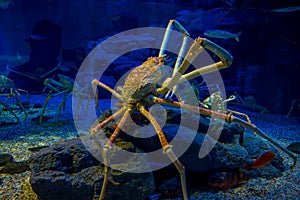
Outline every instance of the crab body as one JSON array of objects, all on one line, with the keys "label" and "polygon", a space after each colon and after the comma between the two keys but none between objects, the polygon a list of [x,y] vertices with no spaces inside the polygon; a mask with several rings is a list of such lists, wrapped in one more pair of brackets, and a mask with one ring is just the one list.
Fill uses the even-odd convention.
[{"label": "crab body", "polygon": [[130,72],[125,81],[121,96],[125,103],[135,103],[140,101],[145,98],[145,96],[149,95],[149,94],[154,92],[158,82],[161,81],[164,76],[164,74],[163,70],[161,66],[163,65],[163,58],[161,57],[150,57],[141,65],[137,67],[133,70]]},{"label": "crab body", "polygon": [[226,106],[227,103],[232,101],[236,99],[236,96],[232,95],[228,98],[224,100],[220,94],[220,92],[215,92],[205,99],[204,98],[203,102],[199,101],[200,105],[201,105],[205,108],[216,110],[219,112],[224,113],[229,113],[238,115],[244,117],[250,124],[251,122],[251,121],[247,114],[242,113],[234,110],[227,109]]}]

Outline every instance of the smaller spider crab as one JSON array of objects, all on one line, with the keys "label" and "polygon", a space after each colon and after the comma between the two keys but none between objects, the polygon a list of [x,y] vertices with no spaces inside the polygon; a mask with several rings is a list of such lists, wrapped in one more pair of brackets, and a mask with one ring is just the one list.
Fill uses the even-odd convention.
[{"label": "smaller spider crab", "polygon": [[3,75],[0,75],[0,93],[1,91],[0,97],[7,97],[5,101],[4,102],[0,101],[1,106],[2,104],[2,109],[0,109],[0,112],[4,111],[2,110],[7,110],[10,114],[14,116],[18,123],[19,121],[19,117],[14,113],[9,105],[7,105],[7,103],[12,97],[14,102],[15,100],[16,106],[18,106],[24,113],[25,117],[24,118],[24,122],[27,118],[27,113],[25,109],[20,100],[20,96],[21,96],[20,92],[22,92],[28,94],[28,92],[24,90],[16,88],[15,87],[13,80],[12,80],[7,77]]},{"label": "smaller spider crab", "polygon": [[245,168],[242,169],[240,168],[236,170],[222,170],[218,172],[210,174],[207,179],[207,182],[210,186],[221,189],[225,191],[229,190],[231,187],[236,186],[245,181],[247,181],[250,179],[250,175],[249,171],[267,166],[270,162],[274,159],[275,155],[273,152],[269,151],[262,153],[252,164],[247,164],[246,163]]},{"label": "smaller spider crab", "polygon": [[[43,116],[49,100],[56,97],[60,95],[64,95],[62,100],[58,107],[58,114],[56,118],[56,124],[58,124],[58,122],[60,115],[62,106],[64,106],[67,99],[70,94],[73,93],[75,97],[79,96],[87,98],[90,98],[82,91],[74,91],[74,84],[78,84],[70,77],[65,75],[59,74],[56,75],[58,79],[54,78],[48,78],[44,80],[44,83],[45,87],[43,91],[47,89],[49,89],[46,100],[45,100],[40,117],[39,122],[41,124],[43,120]],[[81,102],[78,102],[77,109],[78,107]],[[77,120],[78,116],[76,113],[76,119],[74,120]],[[82,89],[84,91],[86,87]]]},{"label": "smaller spider crab", "polygon": [[230,98],[224,99],[223,99],[219,92],[216,92],[214,93],[202,101],[203,102],[199,101],[200,105],[201,105],[205,108],[215,110],[222,113],[230,113],[242,116],[243,117],[245,117],[248,122],[251,123],[251,121],[247,114],[246,114],[226,108],[226,105],[227,103],[236,99],[236,96],[232,95],[228,97]]},{"label": "smaller spider crab", "polygon": [[[90,133],[98,146],[102,151],[104,163],[104,178],[102,188],[99,199],[103,200],[105,195],[106,189],[109,181],[114,182],[111,177],[110,166],[109,168],[110,161],[108,157],[108,153],[114,143],[119,136],[122,127],[126,126],[126,122],[132,113],[138,112],[147,118],[154,128],[162,147],[162,152],[170,158],[180,175],[181,188],[184,200],[188,200],[188,195],[186,186],[185,167],[179,160],[173,151],[163,131],[155,117],[147,110],[148,106],[152,104],[159,104],[184,109],[195,113],[199,113],[206,116],[213,116],[222,120],[228,123],[236,123],[255,132],[286,153],[294,159],[294,167],[296,163],[297,157],[292,153],[280,145],[265,134],[253,124],[236,117],[232,113],[228,113],[217,112],[209,109],[191,105],[168,98],[170,91],[174,93],[178,84],[208,73],[226,68],[231,65],[233,58],[230,53],[216,44],[204,38],[199,37],[195,39],[184,58],[184,50],[187,44],[186,40],[189,36],[188,32],[180,23],[175,20],[170,20],[166,30],[158,57],[150,57],[142,64],[131,71],[126,78],[121,94],[105,84],[95,79],[92,82],[93,87],[96,99],[96,107],[98,102],[97,85],[112,93],[119,101],[121,108],[103,121],[90,129]],[[174,25],[183,35],[183,42],[176,61],[172,77],[168,78],[161,84],[156,84],[162,80],[165,74],[162,67],[166,61],[165,48]],[[204,49],[207,49],[216,55],[221,61],[202,67],[188,73],[185,73],[190,65],[190,62],[196,58]],[[99,131],[111,121],[118,118],[120,119],[114,131],[107,142],[103,146],[96,136],[96,133]]]},{"label": "smaller spider crab", "polygon": [[65,105],[66,100],[67,98],[71,93],[73,89],[74,81],[73,79],[67,76],[61,74],[57,74],[58,80],[54,80],[53,78],[48,78],[44,80],[45,87],[44,90],[45,91],[48,87],[49,91],[47,97],[43,105],[43,106],[39,122],[42,123],[43,119],[43,116],[45,112],[45,109],[50,99],[56,97],[60,95],[64,95],[62,100],[58,107],[58,114],[56,119],[56,123],[58,123],[62,106]]}]

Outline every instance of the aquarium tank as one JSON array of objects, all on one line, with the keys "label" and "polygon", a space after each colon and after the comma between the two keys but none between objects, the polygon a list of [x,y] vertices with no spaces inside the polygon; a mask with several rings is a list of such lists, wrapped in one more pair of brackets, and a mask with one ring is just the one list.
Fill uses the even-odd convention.
[{"label": "aquarium tank", "polygon": [[283,1],[233,0],[144,0],[117,0],[113,1],[101,0],[43,0],[0,0],[0,189],[0,199],[33,200],[62,199],[83,200],[106,199],[143,200],[184,199],[300,199],[300,166],[298,160],[300,152],[300,32],[297,21],[300,16],[300,2],[292,0]]}]

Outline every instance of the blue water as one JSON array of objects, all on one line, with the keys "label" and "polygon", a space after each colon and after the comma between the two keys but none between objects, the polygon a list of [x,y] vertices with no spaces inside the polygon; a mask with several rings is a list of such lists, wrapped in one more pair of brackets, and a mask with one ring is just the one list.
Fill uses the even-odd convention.
[{"label": "blue water", "polygon": [[[98,117],[106,110],[112,107],[116,111],[121,105],[115,105],[116,99],[111,103],[111,93],[99,87],[100,110],[95,109],[95,97],[91,83],[93,79],[98,79],[121,94],[121,86],[130,71],[152,56],[158,56],[160,46],[164,35],[153,31],[155,27],[164,32],[170,20],[174,19],[180,23],[189,34],[186,50],[190,48],[192,42],[199,36],[207,39],[230,53],[233,58],[232,64],[226,68],[205,76],[200,76],[189,82],[190,86],[182,85],[178,89],[188,101],[190,97],[185,91],[192,91],[199,101],[203,101],[214,92],[220,92],[224,100],[233,94],[240,98],[228,103],[228,108],[248,115],[252,123],[284,147],[294,142],[300,141],[300,111],[299,74],[300,33],[296,24],[300,14],[299,3],[292,1],[263,2],[259,1],[203,1],[199,0],[187,1],[178,0],[168,1],[141,1],[133,0],[111,1],[52,1],[48,0],[40,2],[30,0],[9,2],[8,5],[0,5],[0,74],[10,78],[12,81],[7,87],[6,82],[0,82],[0,142],[0,154],[11,154],[16,161],[26,161],[33,153],[27,149],[39,146],[50,146],[59,142],[78,137],[80,131],[75,127],[76,121],[96,115]],[[170,36],[166,49],[167,59],[166,64],[172,69],[165,73],[162,81],[171,76],[182,41],[183,35],[178,32],[178,27],[173,27],[174,31]],[[196,65],[188,68],[186,72],[220,61],[219,51],[212,48],[203,52],[195,61]],[[45,108],[44,119],[40,125],[39,121],[45,100],[50,93],[52,97]],[[279,151],[286,169],[285,173],[289,173],[287,169],[292,162],[285,154]],[[256,194],[251,181],[245,185],[249,190],[249,196],[243,197],[250,199]],[[198,198],[207,193],[200,187],[199,191],[194,191],[190,198]],[[1,191],[0,196],[15,198],[18,192]],[[62,108],[58,119],[58,109],[65,93],[69,95]],[[299,181],[295,181],[297,185],[290,194],[292,200],[299,192]],[[84,101],[78,106],[72,98],[78,93]],[[235,191],[219,195],[223,198],[235,198]],[[55,80],[46,90],[44,81],[48,78]],[[68,82],[59,79],[58,74],[68,75]],[[258,198],[269,198],[274,197],[269,194],[258,194]],[[82,109],[80,115],[76,116],[76,108]],[[235,34],[240,32],[239,41],[235,39]],[[143,28],[143,34],[138,33],[137,28]],[[299,165],[296,165],[295,174],[299,172]],[[16,97],[21,100],[23,107],[18,103]],[[205,35],[207,31],[215,34]],[[7,100],[12,91],[13,96]],[[133,84],[139,84],[137,79]],[[85,135],[90,133],[85,129]],[[283,186],[290,187],[285,182]],[[92,126],[87,122],[86,127]],[[179,100],[178,96],[172,100]],[[25,111],[28,115],[25,120]],[[246,129],[247,134],[252,132]]]}]

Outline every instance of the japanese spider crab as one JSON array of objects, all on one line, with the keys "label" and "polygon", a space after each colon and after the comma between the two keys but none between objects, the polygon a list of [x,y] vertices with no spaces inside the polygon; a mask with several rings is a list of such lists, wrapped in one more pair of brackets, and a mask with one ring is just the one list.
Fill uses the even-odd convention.
[{"label": "japanese spider crab", "polygon": [[[18,123],[19,119],[19,118],[12,110],[7,104],[7,103],[11,97],[12,98],[15,100],[16,104],[24,113],[25,117],[24,118],[24,122],[27,118],[27,113],[25,109],[20,100],[20,96],[21,96],[20,92],[22,92],[28,94],[28,92],[24,90],[16,88],[14,83],[13,80],[12,80],[7,77],[3,75],[1,75],[0,78],[0,93],[1,91],[0,97],[7,97],[5,101],[4,102],[0,101],[1,106],[2,104],[2,109],[0,109],[0,112],[5,109],[5,110],[9,111],[10,114],[14,116]],[[8,90],[10,92],[5,92]]]},{"label": "japanese spider crab", "polygon": [[251,123],[251,121],[247,114],[225,108],[227,103],[236,99],[236,97],[235,95],[231,95],[229,98],[225,99],[222,98],[220,94],[220,92],[216,92],[214,93],[202,101],[203,102],[199,101],[200,105],[201,105],[205,108],[209,109],[216,108],[218,112],[226,113],[230,113],[234,114],[239,115],[246,118],[247,122]]},{"label": "japanese spider crab", "polygon": [[[175,20],[170,20],[166,30],[158,57],[150,57],[141,65],[137,67],[129,73],[125,81],[121,94],[116,91],[105,84],[95,79],[92,82],[93,88],[96,98],[96,107],[98,102],[97,85],[112,93],[120,102],[121,108],[103,121],[90,129],[90,133],[96,142],[99,148],[103,148],[104,170],[104,178],[99,200],[105,199],[104,198],[109,179],[112,183],[111,174],[109,164],[108,152],[112,145],[118,137],[122,127],[124,126],[131,113],[138,111],[148,119],[153,126],[159,138],[163,151],[171,160],[176,167],[180,175],[181,186],[184,200],[188,199],[188,195],[186,187],[185,169],[183,164],[179,160],[174,153],[171,146],[168,142],[158,122],[147,109],[147,105],[155,103],[184,109],[202,114],[206,116],[214,116],[229,123],[233,122],[251,130],[258,134],[286,153],[294,159],[294,167],[296,163],[297,157],[289,151],[277,143],[265,134],[253,124],[236,117],[231,113],[228,114],[214,111],[209,109],[191,105],[169,99],[157,97],[158,95],[167,96],[170,91],[173,87],[173,93],[177,84],[214,71],[229,67],[232,63],[233,58],[230,53],[216,44],[204,38],[198,37],[191,46],[183,60],[184,49],[187,47],[185,41],[190,35],[181,24]],[[173,26],[175,26],[183,35],[183,43],[181,47],[172,77],[165,80],[161,86],[156,85],[158,80],[161,80],[163,75],[162,66],[166,60],[164,53],[166,44]],[[196,58],[201,52],[203,48],[207,49],[215,54],[220,60],[219,62],[197,69],[188,73],[184,74],[190,65],[190,61]],[[99,141],[97,141],[95,134],[116,117],[121,118],[112,134],[103,147]]]},{"label": "japanese spider crab", "polygon": [[[49,91],[46,100],[45,99],[39,120],[40,125],[43,121],[43,117],[46,108],[50,99],[54,98],[60,95],[64,95],[63,96],[62,100],[58,107],[58,113],[56,119],[56,124],[58,124],[60,116],[62,106],[64,106],[67,99],[72,93],[75,97],[79,96],[88,98],[86,94],[82,90],[86,90],[86,87],[84,88],[80,91],[73,90],[74,86],[74,84],[77,84],[74,79],[68,76],[60,74],[55,75],[58,78],[48,78],[44,80],[44,83],[45,87],[43,91],[44,92],[48,87]],[[81,102],[78,102],[77,108],[79,107]],[[76,119],[77,121],[78,114],[76,114]]]},{"label": "japanese spider crab", "polygon": [[56,120],[57,125],[59,119],[62,106],[65,104],[67,98],[71,93],[73,89],[74,81],[73,79],[67,76],[61,74],[57,74],[58,80],[54,80],[53,78],[48,78],[44,80],[44,86],[45,84],[44,92],[48,87],[49,91],[47,97],[44,103],[40,117],[39,122],[41,124],[43,120],[43,116],[45,112],[46,107],[50,99],[63,94],[64,95],[62,100],[58,107],[58,114]]}]

